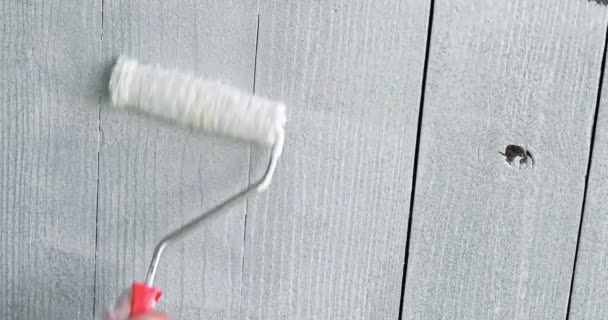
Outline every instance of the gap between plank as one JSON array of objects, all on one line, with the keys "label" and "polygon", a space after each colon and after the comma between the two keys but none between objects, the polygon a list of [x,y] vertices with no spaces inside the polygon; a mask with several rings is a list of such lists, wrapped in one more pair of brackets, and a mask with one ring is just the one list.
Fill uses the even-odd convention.
[{"label": "gap between plank", "polygon": [[605,39],[601,64],[598,88],[596,99],[596,103],[593,122],[591,132],[588,161],[585,178],[582,204],[578,229],[577,239],[574,258],[571,277],[566,314],[566,320],[569,320],[570,314],[572,295],[574,286],[576,266],[578,257],[581,236],[582,226],[584,219],[584,214],[588,189],[589,179],[592,162],[595,138],[599,110],[601,102],[604,75],[606,63],[606,59],[608,44],[608,24],[606,27]]},{"label": "gap between plank", "polygon": [[[243,302],[244,273],[246,241],[247,223],[249,198],[246,198],[245,203],[244,230],[243,228],[243,250],[241,268],[241,283],[240,294],[239,317],[240,318],[241,309]],[[258,50],[259,34],[260,20],[259,9],[259,5],[258,10],[257,16],[256,27],[255,50],[254,55],[253,78],[252,89],[252,95],[255,95],[256,83],[257,61]],[[250,185],[251,181],[252,161],[252,146],[253,145],[249,144],[249,163],[247,184]]]},{"label": "gap between plank", "polygon": [[[98,126],[97,167],[96,188],[95,195],[96,193],[95,208],[95,249],[94,260],[93,305],[92,311],[94,320],[96,317],[96,296],[97,272],[98,244],[98,239],[99,195],[100,160],[101,136],[101,111],[103,88],[99,88],[98,113]],[[101,0],[101,26],[99,50],[100,70],[103,71],[102,51],[103,41],[104,13],[104,0]]]},{"label": "gap between plank", "polygon": [[419,108],[415,149],[413,168],[408,222],[403,272],[402,283],[400,293],[400,301],[398,315],[398,319],[401,320],[403,315],[404,299],[406,284],[407,268],[408,264],[413,213],[416,184],[417,173],[419,157],[419,149],[420,145],[422,124],[426,85],[431,43],[431,39],[435,1],[434,0],[430,0],[429,17],[428,22],[425,53]]}]

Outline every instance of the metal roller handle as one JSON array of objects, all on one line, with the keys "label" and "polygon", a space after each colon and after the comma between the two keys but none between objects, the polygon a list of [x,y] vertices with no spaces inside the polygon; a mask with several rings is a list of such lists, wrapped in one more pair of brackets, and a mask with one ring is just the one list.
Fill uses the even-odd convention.
[{"label": "metal roller handle", "polygon": [[153,287],[155,277],[161,256],[165,249],[171,244],[182,239],[193,231],[203,222],[209,218],[235,204],[249,195],[261,190],[258,188],[268,181],[268,179],[277,163],[279,154],[273,148],[267,168],[263,177],[256,182],[250,185],[246,188],[206,212],[195,218],[178,229],[172,232],[166,236],[156,245],[148,271],[145,284],[149,287]]}]

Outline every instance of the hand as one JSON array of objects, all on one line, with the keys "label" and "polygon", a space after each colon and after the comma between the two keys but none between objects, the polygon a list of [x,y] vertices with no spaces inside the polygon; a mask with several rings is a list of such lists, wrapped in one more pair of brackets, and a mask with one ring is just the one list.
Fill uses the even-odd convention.
[{"label": "hand", "polygon": [[141,315],[137,317],[129,319],[131,320],[170,320],[170,318],[165,314],[161,312],[155,311],[142,315]]},{"label": "hand", "polygon": [[102,318],[104,320],[172,320],[169,316],[162,312],[158,311],[152,311],[143,315],[138,316],[130,319],[128,318],[131,310],[131,289],[127,287],[120,295],[115,305],[109,309],[105,310],[104,314]]}]

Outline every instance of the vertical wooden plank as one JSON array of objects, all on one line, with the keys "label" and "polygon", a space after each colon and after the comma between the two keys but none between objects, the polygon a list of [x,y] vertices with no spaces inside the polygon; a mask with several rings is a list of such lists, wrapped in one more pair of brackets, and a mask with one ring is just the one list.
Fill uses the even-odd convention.
[{"label": "vertical wooden plank", "polygon": [[578,253],[573,284],[569,319],[573,320],[580,319],[603,319],[608,318],[608,306],[606,302],[608,277],[607,263],[608,253],[608,188],[606,184],[608,177],[608,95],[604,66],[604,74],[600,104],[597,117],[596,129],[587,190],[584,213],[581,230]]},{"label": "vertical wooden plank", "polygon": [[99,54],[101,23],[101,9],[98,1],[3,1],[0,5],[0,268],[0,319],[84,319],[92,317],[95,256],[95,218],[98,130],[99,89],[101,84]]},{"label": "vertical wooden plank", "polygon": [[[437,1],[435,10],[423,115],[415,204],[412,220],[411,242],[404,300],[403,319],[565,319],[583,193],[591,129],[606,26],[606,8],[589,1],[498,1],[475,0],[471,1]],[[529,148],[534,160],[534,166],[509,166],[499,152],[512,143]]]},{"label": "vertical wooden plank", "polygon": [[[247,144],[208,135],[202,131],[178,128],[173,123],[157,121],[140,114],[111,109],[105,100],[101,117],[102,142],[101,149],[98,235],[97,298],[101,307],[116,298],[121,289],[128,286],[135,280],[143,281],[156,243],[166,234],[245,186],[248,182],[249,148]],[[230,83],[244,90],[252,90],[257,18],[256,1],[189,1],[171,2],[157,0],[153,1],[104,1],[104,25],[103,56],[109,64],[119,54],[127,54],[144,62],[176,67]],[[240,296],[245,205],[241,204],[203,227],[200,232],[183,243],[170,247],[162,259],[156,285],[164,291],[159,308],[167,311],[176,319],[232,319],[238,315]]]},{"label": "vertical wooden plank", "polygon": [[[251,200],[248,207],[245,251],[244,298],[241,315],[242,319],[394,319],[398,316],[413,162],[429,6],[427,1],[388,0],[379,5],[374,1],[307,1],[262,1],[260,7],[260,24],[256,76],[256,93],[286,100],[288,107],[287,137],[285,151],[273,184],[268,192]],[[252,177],[262,175],[261,170],[252,170]],[[259,160],[267,155],[255,154]]]}]

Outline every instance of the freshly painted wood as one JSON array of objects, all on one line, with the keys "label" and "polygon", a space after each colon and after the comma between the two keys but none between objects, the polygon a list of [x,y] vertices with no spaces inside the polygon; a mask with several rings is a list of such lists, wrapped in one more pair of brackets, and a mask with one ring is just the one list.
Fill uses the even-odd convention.
[{"label": "freshly painted wood", "polygon": [[[408,212],[429,7],[428,1],[386,0],[380,5],[374,1],[276,1],[260,2],[260,24],[255,87],[257,93],[286,101],[288,108],[287,138],[283,155],[275,179],[268,192],[249,201],[247,219],[241,319],[396,319],[398,315],[408,216]],[[259,161],[267,157],[266,153],[256,152],[253,158]],[[262,174],[259,166],[251,172],[252,179]]]},{"label": "freshly painted wood", "polygon": [[[101,116],[101,131],[97,279],[96,304],[98,309],[113,301],[121,290],[136,280],[143,281],[156,243],[166,234],[247,185],[250,152],[248,144],[213,136],[201,131],[178,128],[174,123],[156,120],[144,115],[112,109],[105,94]],[[102,55],[108,67],[119,54],[127,54],[144,62],[174,67],[224,81],[247,91],[252,91],[257,21],[257,7],[255,1],[191,1],[171,2],[157,0],[153,1],[104,1],[104,17]],[[245,204],[242,203],[209,222],[189,239],[168,249],[161,261],[156,284],[164,293],[158,308],[168,311],[174,319],[233,319],[238,316],[241,290]]]},{"label": "freshly painted wood", "polygon": [[101,84],[99,54],[99,37],[101,30],[101,10],[99,1],[42,1],[3,1],[0,7],[0,137],[0,319],[91,319],[93,314],[93,294],[95,262],[95,219],[98,131],[99,88]]},{"label": "freshly painted wood", "polygon": [[604,75],[601,98],[601,103],[599,109],[587,192],[577,260],[571,300],[569,319],[573,320],[582,319],[603,319],[608,318],[608,307],[606,297],[608,297],[608,187],[608,98],[608,81]]},{"label": "freshly painted wood", "polygon": [[[417,180],[402,319],[565,319],[582,202],[590,139],[606,25],[606,8],[593,2],[564,0],[510,1],[436,1],[423,115]],[[513,143],[529,148],[534,158],[535,166],[508,166],[500,152]]]}]

